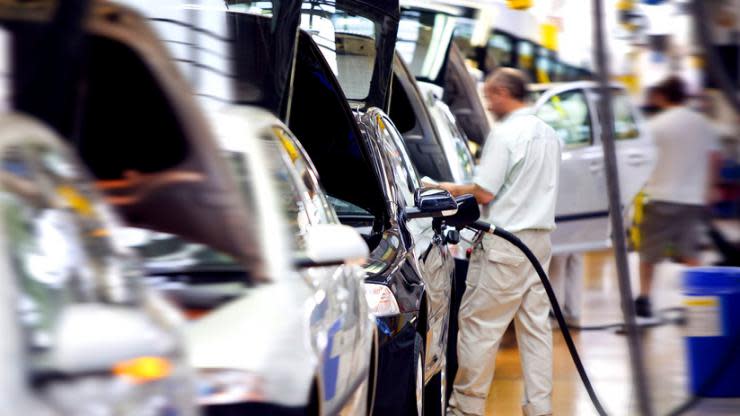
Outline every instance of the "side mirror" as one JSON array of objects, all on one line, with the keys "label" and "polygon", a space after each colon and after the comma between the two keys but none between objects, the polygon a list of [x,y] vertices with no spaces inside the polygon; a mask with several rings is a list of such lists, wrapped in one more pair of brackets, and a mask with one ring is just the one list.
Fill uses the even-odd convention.
[{"label": "side mirror", "polygon": [[452,216],[444,218],[444,222],[446,225],[460,229],[464,228],[468,225],[478,220],[480,216],[480,212],[478,204],[474,196],[469,194],[459,196],[455,200],[458,207],[457,212]]},{"label": "side mirror", "polygon": [[407,208],[405,213],[408,219],[421,218],[425,218],[448,217],[455,214],[458,209],[458,205],[450,193],[445,190],[434,188],[418,188],[415,193],[415,207]]},{"label": "side mirror", "polygon": [[337,224],[318,224],[311,227],[305,237],[306,249],[304,255],[295,259],[294,263],[297,268],[337,265],[347,263],[361,263],[365,261],[369,254],[368,246],[358,232],[353,227]]}]

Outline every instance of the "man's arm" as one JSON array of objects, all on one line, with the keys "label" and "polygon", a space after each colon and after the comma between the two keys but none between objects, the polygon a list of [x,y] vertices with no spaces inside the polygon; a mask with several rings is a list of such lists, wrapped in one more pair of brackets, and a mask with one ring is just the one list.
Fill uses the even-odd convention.
[{"label": "man's arm", "polygon": [[463,184],[457,184],[450,182],[440,182],[437,186],[442,189],[446,190],[455,197],[466,194],[472,194],[478,203],[482,205],[489,204],[495,197],[493,193],[475,183]]}]

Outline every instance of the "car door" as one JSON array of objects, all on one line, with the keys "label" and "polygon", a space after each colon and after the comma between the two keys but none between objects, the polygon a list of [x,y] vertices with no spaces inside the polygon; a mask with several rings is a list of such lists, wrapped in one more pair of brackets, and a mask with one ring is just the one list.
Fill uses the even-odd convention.
[{"label": "car door", "polygon": [[608,202],[601,144],[594,140],[596,130],[594,126],[595,116],[589,104],[589,99],[584,90],[579,88],[560,90],[550,91],[541,96],[536,107],[536,114],[554,129],[561,141],[562,151],[560,182],[556,207],[556,220],[557,228],[553,234],[553,253],[584,251],[608,247]]},{"label": "car door", "polygon": [[[451,281],[453,270],[453,260],[445,244],[442,235],[433,230],[431,219],[417,219],[405,222],[414,241],[414,255],[417,260],[424,283],[427,302],[427,320],[425,377],[430,378],[443,366],[445,356],[449,313],[449,302],[451,294]],[[413,194],[420,186],[419,178],[407,153],[401,136],[395,128],[389,118],[378,111],[379,123],[384,132],[381,136],[382,145],[392,165],[395,183],[399,193],[404,199],[407,206],[414,206]]]},{"label": "car door", "polygon": [[[312,334],[316,337],[326,337],[326,343],[320,371],[323,379],[323,399],[330,403],[326,408],[338,410],[338,406],[351,394],[366,371],[370,356],[370,345],[368,333],[372,323],[368,318],[368,310],[362,285],[364,272],[355,265],[338,265],[327,267],[312,267],[304,270],[304,275],[319,298],[323,296],[311,316]],[[316,171],[301,145],[289,131],[281,125],[273,125],[272,129],[276,140],[267,140],[267,144],[282,158],[283,166],[276,169],[278,185],[291,188],[280,191],[285,208],[294,213],[295,222],[291,226],[298,250],[305,249],[302,245],[303,236],[313,224],[339,224],[339,220],[319,184]]]},{"label": "car door", "polygon": [[[656,158],[656,152],[653,140],[646,128],[645,122],[623,88],[612,88],[612,107],[614,118],[614,138],[616,146],[618,168],[622,209],[626,209],[631,205],[633,200],[646,183],[653,169]],[[588,90],[594,108],[598,108],[600,96],[597,90],[594,86]],[[599,113],[599,124],[601,125],[601,117]]]}]

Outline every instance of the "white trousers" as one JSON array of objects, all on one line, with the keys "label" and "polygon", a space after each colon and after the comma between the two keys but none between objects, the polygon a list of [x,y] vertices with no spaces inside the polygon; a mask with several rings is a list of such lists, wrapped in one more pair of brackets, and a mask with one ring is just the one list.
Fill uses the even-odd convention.
[{"label": "white trousers", "polygon": [[[518,347],[520,352],[524,381],[523,413],[528,416],[546,415],[551,414],[552,373],[552,336],[549,318],[550,305],[545,290],[534,269],[524,255],[512,244],[496,236],[486,236],[480,244],[474,248],[470,261],[465,292],[462,299],[459,314],[458,355],[459,366],[447,415],[484,415],[486,401],[495,370],[495,357],[505,330],[514,319]],[[533,252],[546,271],[549,266],[551,251],[550,232],[528,230],[515,233]]]},{"label": "white trousers", "polygon": [[574,323],[579,321],[581,314],[581,299],[583,284],[583,253],[570,253],[568,254],[556,255],[552,257],[548,273],[554,292],[559,303],[565,319]]}]

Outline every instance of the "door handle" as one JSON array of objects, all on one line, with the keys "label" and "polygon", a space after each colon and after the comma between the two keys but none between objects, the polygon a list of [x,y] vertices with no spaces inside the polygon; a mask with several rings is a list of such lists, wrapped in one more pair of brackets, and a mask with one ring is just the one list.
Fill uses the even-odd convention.
[{"label": "door handle", "polygon": [[589,171],[595,174],[603,170],[603,163],[601,162],[591,162],[589,165]]},{"label": "door handle", "polygon": [[627,155],[627,162],[632,165],[639,165],[647,163],[648,161],[647,157],[641,154],[637,153],[631,153]]}]

